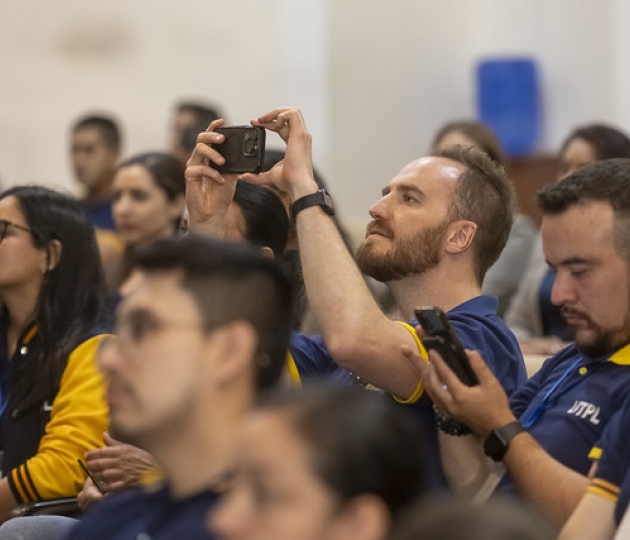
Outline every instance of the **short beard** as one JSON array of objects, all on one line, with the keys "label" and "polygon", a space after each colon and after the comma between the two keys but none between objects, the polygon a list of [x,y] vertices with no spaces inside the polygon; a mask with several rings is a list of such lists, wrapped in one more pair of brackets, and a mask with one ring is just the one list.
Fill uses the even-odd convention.
[{"label": "short beard", "polygon": [[[630,311],[628,311],[623,322],[619,327],[608,330],[602,330],[587,314],[581,313],[579,314],[588,321],[590,327],[595,333],[594,338],[587,343],[580,343],[576,341],[576,348],[583,354],[589,357],[594,358],[609,355],[624,346],[630,343]],[[566,308],[562,308],[563,314],[571,310]]]},{"label": "short beard", "polygon": [[355,260],[361,272],[383,283],[392,282],[409,276],[422,274],[438,265],[441,258],[441,251],[448,226],[450,222],[446,220],[435,227],[393,240],[390,250],[383,254],[375,254],[373,246],[367,239],[362,242],[356,251]]}]

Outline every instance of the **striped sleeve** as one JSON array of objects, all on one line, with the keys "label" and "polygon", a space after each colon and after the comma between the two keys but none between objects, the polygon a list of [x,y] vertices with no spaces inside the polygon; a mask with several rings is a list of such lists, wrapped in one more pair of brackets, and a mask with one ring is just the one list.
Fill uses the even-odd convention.
[{"label": "striped sleeve", "polygon": [[7,474],[9,486],[17,502],[22,503],[76,495],[82,486],[85,476],[77,460],[83,457],[86,451],[103,445],[102,436],[108,425],[108,412],[105,399],[105,385],[96,365],[95,354],[103,335],[91,338],[79,345],[71,354],[61,380],[60,389],[52,405],[50,420],[46,426],[45,433],[40,442],[37,454]]}]

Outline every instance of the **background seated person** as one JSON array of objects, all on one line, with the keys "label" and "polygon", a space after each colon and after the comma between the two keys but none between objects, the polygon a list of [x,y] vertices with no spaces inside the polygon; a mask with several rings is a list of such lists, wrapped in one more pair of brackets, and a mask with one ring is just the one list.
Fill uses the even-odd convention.
[{"label": "background seated person", "polygon": [[3,477],[0,481],[0,520],[6,520],[14,508],[20,504],[76,495],[85,475],[78,462],[89,449],[99,446],[108,422],[103,383],[95,361],[95,352],[107,328],[104,323],[105,285],[93,228],[80,203],[74,199],[43,187],[21,186],[12,188],[0,194],[0,298],[2,305],[0,320],[0,388],[1,392],[0,447],[3,453]]}]

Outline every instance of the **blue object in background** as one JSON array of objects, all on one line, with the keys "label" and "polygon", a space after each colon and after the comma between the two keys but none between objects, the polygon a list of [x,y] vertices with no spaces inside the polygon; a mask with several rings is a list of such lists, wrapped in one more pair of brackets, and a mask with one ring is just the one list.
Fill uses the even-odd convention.
[{"label": "blue object in background", "polygon": [[513,157],[529,155],[535,150],[540,136],[542,115],[538,72],[535,60],[524,58],[512,59],[489,59],[480,62],[477,67],[477,116],[479,120],[490,127],[499,138],[507,154]]}]

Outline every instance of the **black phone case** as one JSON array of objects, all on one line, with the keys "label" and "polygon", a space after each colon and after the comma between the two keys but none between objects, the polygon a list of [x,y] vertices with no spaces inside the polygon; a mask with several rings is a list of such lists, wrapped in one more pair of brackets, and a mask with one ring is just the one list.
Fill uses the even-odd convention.
[{"label": "black phone case", "polygon": [[259,126],[229,126],[216,128],[215,131],[225,136],[225,142],[212,146],[225,158],[226,162],[220,166],[210,164],[222,174],[228,174],[232,173],[237,174],[249,172],[253,173],[257,173],[261,172],[264,161],[265,145],[266,134],[265,129]]},{"label": "black phone case", "polygon": [[422,342],[427,350],[436,350],[442,357],[447,364],[463,383],[469,386],[473,386],[478,384],[478,380],[470,365],[469,361],[462,346],[452,328],[445,314],[438,308],[420,308],[415,311],[416,318],[425,331],[425,336]]}]

